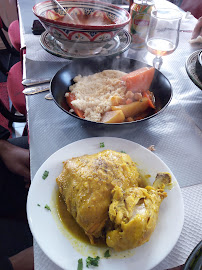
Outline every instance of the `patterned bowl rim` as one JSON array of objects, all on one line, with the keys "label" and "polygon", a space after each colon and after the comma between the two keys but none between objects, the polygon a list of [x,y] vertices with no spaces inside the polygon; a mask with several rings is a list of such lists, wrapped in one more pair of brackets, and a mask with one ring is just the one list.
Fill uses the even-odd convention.
[{"label": "patterned bowl rim", "polygon": [[99,1],[89,0],[86,3],[86,0],[58,0],[59,3],[60,1],[60,5],[63,2],[75,2],[79,4],[82,3],[84,3],[89,4],[87,3],[94,4],[96,8],[96,4],[98,4],[104,7],[111,8],[115,11],[120,11],[124,13],[126,18],[123,22],[115,24],[106,25],[102,26],[97,26],[81,25],[77,25],[69,23],[57,22],[57,24],[55,20],[48,19],[44,17],[37,14],[37,9],[39,6],[43,6],[45,4],[52,3],[50,4],[56,5],[51,0],[47,0],[47,1],[36,4],[32,9],[33,12],[42,22],[45,21],[54,25],[64,26],[65,28],[70,27],[79,29],[94,30],[110,30],[122,28],[128,24],[131,18],[130,13],[128,12],[124,9],[118,6],[112,4]]}]

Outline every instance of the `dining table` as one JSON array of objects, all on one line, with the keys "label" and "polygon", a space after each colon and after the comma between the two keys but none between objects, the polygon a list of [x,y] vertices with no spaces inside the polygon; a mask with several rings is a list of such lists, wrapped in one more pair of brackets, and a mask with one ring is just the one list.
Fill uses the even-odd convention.
[{"label": "dining table", "polygon": [[[184,224],[179,238],[171,252],[152,270],[161,270],[173,268],[184,264],[192,251],[202,238],[202,113],[202,90],[187,76],[186,63],[190,55],[196,51],[202,49],[202,43],[190,44],[191,34],[198,20],[192,14],[181,10],[183,15],[180,30],[179,43],[177,49],[171,54],[164,57],[160,72],[170,81],[172,88],[172,99],[168,106],[158,115],[147,120],[125,125],[102,125],[92,124],[75,118],[60,109],[55,103],[53,99],[46,99],[47,91],[31,95],[26,95],[27,123],[28,123],[30,155],[31,181],[34,181],[34,176],[42,164],[57,150],[67,145],[82,139],[94,137],[116,137],[129,140],[147,148],[153,145],[155,149],[154,154],[162,160],[170,169],[177,179],[182,193],[184,204]],[[23,57],[23,82],[26,88],[35,83],[40,86],[44,86],[43,80],[49,81],[62,67],[70,64],[75,60],[56,56],[46,51],[40,44],[40,35],[33,35],[32,30],[33,21],[37,19],[33,13],[32,8],[39,0],[18,0],[18,9],[21,38],[21,47],[27,49]],[[36,270],[61,270],[42,250],[34,238],[34,264]],[[152,66],[154,55],[148,52],[146,48],[136,49],[132,42],[128,49],[115,57],[120,58],[125,57],[140,61]],[[172,7],[177,8],[173,3],[163,0],[155,0],[155,6],[160,7]]]}]

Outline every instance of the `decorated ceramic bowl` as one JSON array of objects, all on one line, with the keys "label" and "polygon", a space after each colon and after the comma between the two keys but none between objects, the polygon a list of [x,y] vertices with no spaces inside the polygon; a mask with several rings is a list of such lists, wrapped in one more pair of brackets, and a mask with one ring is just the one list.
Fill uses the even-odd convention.
[{"label": "decorated ceramic bowl", "polygon": [[84,46],[89,49],[93,49],[99,46],[104,46],[104,44],[115,37],[130,21],[130,14],[125,10],[117,6],[111,4],[98,1],[84,0],[60,0],[58,1],[65,10],[71,17],[71,18],[57,5],[52,1],[47,1],[36,4],[33,8],[33,12],[39,19],[51,35],[59,42],[60,42],[63,49],[73,46],[78,46],[78,49],[82,49]]}]

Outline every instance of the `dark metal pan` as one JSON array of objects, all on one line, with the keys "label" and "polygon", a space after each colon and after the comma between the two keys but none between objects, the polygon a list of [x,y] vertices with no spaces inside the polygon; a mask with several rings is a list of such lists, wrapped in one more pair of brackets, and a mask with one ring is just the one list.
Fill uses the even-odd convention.
[{"label": "dark metal pan", "polygon": [[[75,60],[57,72],[53,78],[50,85],[52,95],[55,102],[60,108],[68,114],[80,120],[94,123],[96,123],[85,119],[82,119],[73,113],[69,112],[70,109],[67,103],[65,98],[65,94],[68,90],[70,85],[74,84],[73,79],[74,77],[80,74],[84,76],[96,73],[108,69],[114,69],[122,71],[128,73],[135,70],[149,65],[139,61],[127,58],[119,57],[121,58],[113,57],[94,57],[96,58],[82,59]],[[172,96],[172,89],[171,85],[169,81],[160,71],[156,70],[150,89],[154,93],[156,105],[156,109],[153,114],[143,119],[131,122],[115,123],[114,124],[98,123],[96,124],[113,125],[132,124],[140,121],[144,121],[152,117],[156,116],[165,109],[171,100]]]}]

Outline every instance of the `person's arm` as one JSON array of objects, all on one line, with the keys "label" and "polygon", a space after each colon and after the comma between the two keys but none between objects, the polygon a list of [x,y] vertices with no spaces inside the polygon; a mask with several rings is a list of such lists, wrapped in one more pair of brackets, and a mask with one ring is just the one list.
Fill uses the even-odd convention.
[{"label": "person's arm", "polygon": [[192,33],[192,39],[194,39],[198,37],[198,36],[202,36],[202,18],[201,16],[198,20],[197,24],[196,24],[194,29]]},{"label": "person's arm", "polygon": [[29,155],[29,150],[18,147],[12,144],[5,140],[0,140],[0,158],[8,169],[15,174],[20,175],[26,178],[26,179],[30,179],[30,174]]},{"label": "person's arm", "polygon": [[34,270],[34,260],[33,251],[33,247],[30,247],[13,256],[9,258],[11,263],[13,267],[13,270]]},{"label": "person's arm", "polygon": [[33,247],[31,247],[24,250],[9,258],[7,257],[0,257],[0,269],[3,270],[34,270],[34,260],[33,251]]}]

